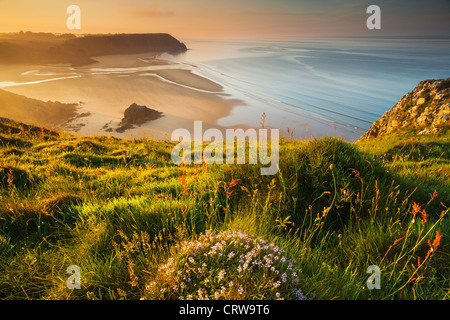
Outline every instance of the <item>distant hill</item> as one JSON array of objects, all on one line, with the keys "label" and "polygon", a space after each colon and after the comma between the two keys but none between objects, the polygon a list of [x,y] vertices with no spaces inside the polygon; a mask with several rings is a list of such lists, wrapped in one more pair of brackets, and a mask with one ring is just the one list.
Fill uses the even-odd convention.
[{"label": "distant hill", "polygon": [[69,63],[73,66],[78,66],[87,65],[95,62],[92,57],[105,55],[118,54],[129,54],[149,52],[182,52],[187,50],[186,46],[171,35],[162,33],[156,34],[122,34],[100,35],[88,35],[77,37],[66,35],[57,36],[50,34],[35,34],[27,32],[23,34],[0,34],[0,64],[23,63],[31,64],[40,63]]}]

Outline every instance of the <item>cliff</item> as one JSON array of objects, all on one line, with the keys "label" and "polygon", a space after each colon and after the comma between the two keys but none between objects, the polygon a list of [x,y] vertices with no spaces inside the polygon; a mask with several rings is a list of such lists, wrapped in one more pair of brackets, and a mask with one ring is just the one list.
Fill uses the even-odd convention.
[{"label": "cliff", "polygon": [[360,140],[365,140],[392,132],[403,128],[414,131],[414,133],[421,135],[438,133],[449,128],[450,122],[450,78],[445,79],[421,81],[413,90],[402,97],[390,110],[383,114],[381,118],[373,123],[369,131],[360,138]]},{"label": "cliff", "polygon": [[0,64],[9,63],[25,63],[29,64],[44,63],[70,63],[74,66],[86,65],[95,62],[91,57],[115,54],[130,54],[150,52],[182,52],[187,50],[186,46],[169,34],[159,33],[161,34],[123,34],[101,35],[87,35],[79,37],[71,37],[67,36],[61,37],[30,37],[22,39],[18,37],[3,35],[0,41]]}]

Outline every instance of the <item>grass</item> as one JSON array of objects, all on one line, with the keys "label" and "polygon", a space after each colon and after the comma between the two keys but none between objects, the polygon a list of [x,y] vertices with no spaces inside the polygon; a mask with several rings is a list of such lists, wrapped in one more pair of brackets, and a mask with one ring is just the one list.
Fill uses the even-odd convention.
[{"label": "grass", "polygon": [[[156,299],[164,298],[253,299],[301,298],[314,299],[449,299],[449,251],[450,159],[448,135],[418,137],[404,132],[357,143],[348,143],[333,137],[303,141],[284,139],[280,141],[279,173],[274,176],[260,176],[260,165],[174,165],[169,156],[175,143],[145,139],[126,140],[104,137],[79,137],[12,122],[0,122],[0,298],[5,299]],[[81,268],[81,290],[68,290],[66,284],[69,275],[65,271],[72,264]],[[366,271],[371,264],[379,266],[381,273],[381,289],[368,290],[366,283],[370,275]],[[246,262],[252,273],[242,271]]]}]

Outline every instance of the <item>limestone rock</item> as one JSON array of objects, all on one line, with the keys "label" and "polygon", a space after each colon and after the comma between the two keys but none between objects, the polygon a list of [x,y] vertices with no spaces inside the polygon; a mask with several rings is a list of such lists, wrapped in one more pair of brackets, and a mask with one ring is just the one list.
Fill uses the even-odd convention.
[{"label": "limestone rock", "polygon": [[418,134],[428,134],[437,133],[449,127],[450,123],[450,78],[445,79],[420,81],[416,88],[402,97],[390,110],[383,114],[381,118],[373,123],[369,131],[359,139],[363,140],[392,132],[401,128],[408,128],[412,129]]}]

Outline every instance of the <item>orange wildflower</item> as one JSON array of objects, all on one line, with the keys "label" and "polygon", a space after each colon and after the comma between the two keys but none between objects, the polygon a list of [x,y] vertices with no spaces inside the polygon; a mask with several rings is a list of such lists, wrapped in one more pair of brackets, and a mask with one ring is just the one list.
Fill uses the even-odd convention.
[{"label": "orange wildflower", "polygon": [[232,180],[229,185],[228,188],[234,187],[237,183],[238,181],[239,183],[240,179],[233,179],[232,177]]},{"label": "orange wildflower", "polygon": [[424,208],[421,212],[422,224],[423,226],[427,221],[427,219],[428,215],[426,211],[425,210]]},{"label": "orange wildflower", "polygon": [[429,239],[428,242],[428,244],[430,248],[429,251],[428,251],[424,261],[429,257],[431,253],[436,251],[440,244],[440,241],[442,237],[442,233],[441,235],[437,230],[436,232],[436,236],[432,244]]},{"label": "orange wildflower", "polygon": [[435,198],[436,198],[438,194],[436,190],[434,190],[434,192],[431,196],[430,202],[431,201]]},{"label": "orange wildflower", "polygon": [[421,211],[421,206],[418,204],[414,202],[413,203],[412,212],[410,213],[414,216],[413,217],[415,217],[415,215]]},{"label": "orange wildflower", "polygon": [[440,241],[442,237],[442,234],[439,233],[439,231],[436,231],[436,236],[432,243],[430,243],[429,239],[428,241],[430,248],[431,249],[429,250],[436,251],[440,244]]}]

